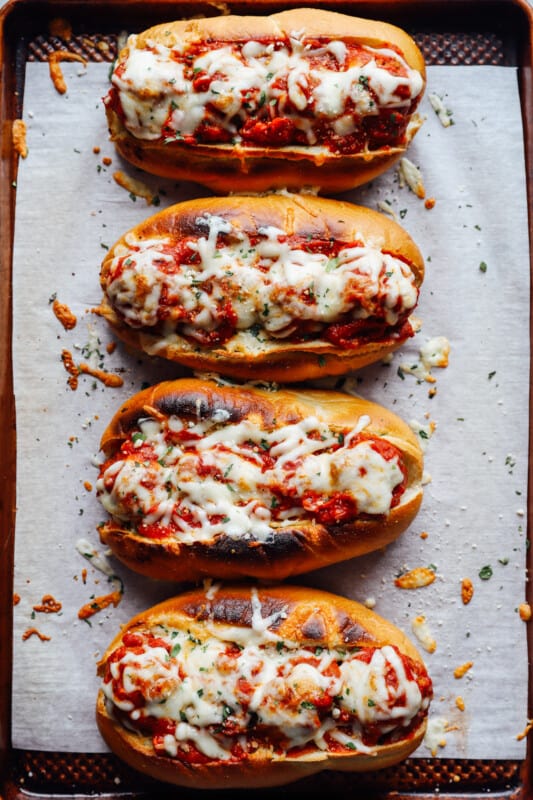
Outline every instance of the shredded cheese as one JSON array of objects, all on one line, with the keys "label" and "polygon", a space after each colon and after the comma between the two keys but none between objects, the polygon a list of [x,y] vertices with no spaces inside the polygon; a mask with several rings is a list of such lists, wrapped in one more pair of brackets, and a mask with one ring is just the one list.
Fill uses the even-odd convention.
[{"label": "shredded cheese", "polygon": [[412,630],[417,639],[425,650],[430,653],[434,653],[437,647],[437,643],[432,634],[424,615],[418,615],[412,622]]},{"label": "shredded cheese", "polygon": [[443,127],[448,127],[453,125],[452,112],[445,106],[441,97],[435,93],[429,93],[428,98],[431,105]]},{"label": "shredded cheese", "polygon": [[403,188],[407,184],[410,190],[416,194],[422,200],[425,196],[425,189],[422,174],[419,168],[405,156],[400,159],[398,170],[400,188]]},{"label": "shredded cheese", "polygon": [[377,208],[381,211],[389,216],[396,222],[400,225],[400,220],[398,216],[389,202],[380,200],[377,204]]}]

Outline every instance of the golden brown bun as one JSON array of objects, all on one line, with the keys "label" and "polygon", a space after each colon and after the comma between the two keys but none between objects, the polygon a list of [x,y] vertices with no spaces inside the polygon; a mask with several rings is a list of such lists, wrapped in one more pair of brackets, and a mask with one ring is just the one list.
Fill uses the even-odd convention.
[{"label": "golden brown bun", "polygon": [[[389,168],[403,155],[422,123],[422,119],[414,113],[403,145],[348,155],[334,153],[323,147],[246,147],[228,144],[215,145],[201,144],[190,146],[178,141],[166,144],[138,139],[128,132],[115,112],[108,106],[106,111],[110,135],[119,153],[128,161],[146,171],[167,178],[191,180],[206,186],[217,193],[248,191],[255,192],[281,188],[296,190],[311,185],[328,194],[346,191],[371,180]],[[151,40],[171,48],[176,43],[192,44],[212,38],[215,42],[278,37],[302,30],[310,37],[319,36],[378,48],[391,44],[399,49],[409,67],[418,71],[425,81],[425,66],[423,56],[413,39],[402,29],[386,23],[318,9],[299,8],[267,16],[224,16],[164,23],[142,33],[137,40],[139,48]],[[129,51],[127,46],[118,57],[124,59]]]},{"label": "golden brown bun", "polygon": [[[274,757],[270,751],[259,749],[246,760],[232,763],[214,761],[203,764],[185,764],[178,759],[156,755],[149,737],[128,731],[114,719],[107,709],[104,695],[100,689],[97,701],[97,723],[103,738],[114,753],[134,768],[159,780],[193,788],[257,788],[286,784],[325,770],[361,772],[386,768],[398,763],[408,757],[421,743],[426,730],[427,716],[405,738],[392,744],[379,745],[370,753],[328,753],[317,750],[300,757]],[[282,609],[288,616],[275,624],[274,631],[284,640],[319,647],[395,646],[425,670],[423,660],[415,647],[399,628],[357,602],[328,592],[290,585],[256,589],[263,617]],[[252,609],[250,586],[224,586],[208,593],[198,589],[170,599],[134,617],[114,639],[99,664],[99,673],[103,675],[105,663],[110,654],[121,645],[124,634],[160,623],[174,629],[185,629],[198,638],[205,637],[207,617],[211,635],[217,636],[217,628],[224,634],[225,625],[251,627]]]},{"label": "golden brown bun", "polygon": [[208,420],[216,411],[227,410],[230,422],[237,423],[246,418],[273,430],[315,415],[334,429],[345,430],[354,426],[361,415],[369,415],[370,421],[364,432],[382,437],[401,450],[407,471],[407,488],[399,504],[386,515],[326,525],[314,520],[307,520],[280,527],[270,542],[231,538],[221,535],[211,540],[187,545],[172,539],[152,540],[122,527],[119,520],[111,520],[99,527],[101,539],[121,561],[133,570],[153,578],[180,581],[195,581],[204,577],[239,579],[246,577],[276,581],[383,548],[402,534],[418,513],[422,500],[423,455],[415,435],[409,426],[392,412],[376,404],[343,393],[320,390],[282,390],[271,392],[248,387],[231,387],[194,379],[182,379],[161,383],[142,391],[126,402],[112,420],[102,436],[101,448],[108,458],[116,452],[140,419],[155,414]]},{"label": "golden brown bun", "polygon": [[[329,238],[349,243],[361,238],[388,253],[406,260],[411,267],[418,288],[424,280],[424,261],[419,249],[406,231],[392,219],[374,210],[341,201],[309,196],[271,194],[266,196],[212,197],[186,201],[168,208],[142,222],[131,231],[135,238],[144,239],[167,236],[170,232],[174,238],[205,235],[205,228],[197,223],[206,213],[222,217],[244,233],[256,233],[262,226],[273,226],[304,239]],[[284,383],[297,382],[333,375],[341,375],[382,359],[405,343],[406,335],[398,335],[344,349],[322,339],[294,343],[272,338],[261,341],[245,332],[239,332],[223,345],[202,348],[178,335],[174,343],[166,344],[150,328],[132,329],[124,323],[104,296],[99,310],[121,339],[134,348],[177,362],[195,370],[213,372],[245,380],[264,380]],[[116,250],[125,244],[126,233],[108,252],[102,264],[101,281],[103,289]]]}]

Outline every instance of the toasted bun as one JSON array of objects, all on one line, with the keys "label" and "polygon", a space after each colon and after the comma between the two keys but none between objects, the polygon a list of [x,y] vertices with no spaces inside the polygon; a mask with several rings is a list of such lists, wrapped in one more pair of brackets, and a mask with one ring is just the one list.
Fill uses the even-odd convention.
[{"label": "toasted bun", "polygon": [[364,434],[376,435],[398,448],[402,455],[406,471],[406,489],[399,502],[387,514],[369,515],[339,521],[319,522],[312,514],[302,512],[304,519],[290,523],[272,522],[274,535],[265,539],[256,538],[252,530],[246,536],[234,537],[222,532],[216,536],[187,544],[174,536],[159,539],[143,536],[114,517],[99,528],[101,540],[131,569],[154,578],[181,581],[194,581],[203,577],[238,579],[246,576],[268,580],[279,580],[383,548],[403,533],[419,511],[423,494],[422,485],[423,455],[415,435],[408,425],[393,413],[378,405],[343,393],[317,390],[270,392],[253,388],[221,386],[215,383],[193,379],[180,379],[159,384],[137,394],[123,405],[103,434],[100,447],[108,458],[118,453],[122,444],[137,427],[140,419],[177,417],[186,420],[226,419],[230,423],[250,422],[262,430],[271,431],[315,417],[327,424],[333,432],[354,429],[361,417],[369,417]]},{"label": "toasted bun", "polygon": [[180,758],[158,754],[154,749],[151,738],[127,729],[115,718],[112,703],[108,703],[101,688],[97,700],[97,721],[100,732],[112,751],[135,769],[163,781],[192,788],[257,788],[285,784],[325,770],[362,772],[390,767],[408,757],[421,743],[426,729],[427,707],[431,698],[431,683],[420,654],[400,629],[359,603],[327,592],[289,585],[257,589],[241,586],[212,587],[207,591],[198,589],[170,599],[134,617],[111,643],[99,665],[99,675],[105,677],[107,660],[123,643],[124,636],[161,625],[168,631],[186,631],[200,642],[214,639],[243,646],[249,636],[256,636],[263,619],[271,617],[267,628],[272,640],[315,648],[353,650],[391,645],[409,659],[424,683],[427,700],[402,737],[400,728],[393,740],[366,749],[337,751],[321,750],[313,745],[302,752],[288,755],[261,744],[245,758],[234,760],[206,759],[205,763],[188,763]]},{"label": "toasted bun", "polygon": [[[285,196],[275,194],[266,196],[212,197],[186,201],[170,207],[147,219],[125,235],[109,250],[102,264],[101,275],[102,288],[106,291],[111,265],[117,254],[124,251],[129,235],[139,241],[168,237],[178,242],[187,237],[206,237],[205,216],[211,215],[229,222],[235,230],[252,237],[261,229],[271,226],[294,236],[301,237],[304,250],[306,241],[331,239],[348,244],[361,239],[381,251],[404,261],[411,267],[418,290],[424,279],[424,260],[416,244],[402,227],[384,214],[345,202],[309,196]],[[281,382],[299,382],[320,377],[345,374],[381,359],[401,346],[412,333],[410,326],[398,326],[385,335],[373,338],[371,334],[347,347],[319,338],[294,342],[271,336],[262,328],[260,336],[253,336],[248,330],[238,331],[225,343],[205,346],[187,339],[178,332],[166,337],[159,329],[147,326],[135,328],[127,324],[104,294],[99,310],[121,339],[134,348],[174,361],[198,371],[210,371],[245,380],[265,380]]]},{"label": "toasted bun", "polygon": [[[111,138],[120,154],[133,164],[149,172],[163,177],[195,181],[219,193],[239,191],[263,191],[279,188],[300,189],[306,186],[314,186],[325,192],[339,192],[348,190],[371,180],[393,165],[404,153],[422,123],[421,118],[413,111],[402,144],[350,154],[333,152],[324,146],[244,146],[240,144],[185,144],[180,140],[168,142],[137,138],[129,132],[109,102],[106,111]],[[165,23],[149,29],[137,37],[136,43],[130,42],[119,55],[118,64],[125,62],[132,46],[142,50],[154,43],[170,48],[174,46],[191,47],[208,41],[225,42],[266,40],[288,36],[302,30],[305,37],[316,37],[377,48],[394,48],[401,53],[408,67],[420,73],[425,87],[425,66],[423,56],[413,39],[402,29],[389,24],[318,9],[299,8],[267,16],[224,16]],[[423,87],[416,101],[417,106],[423,94]]]}]

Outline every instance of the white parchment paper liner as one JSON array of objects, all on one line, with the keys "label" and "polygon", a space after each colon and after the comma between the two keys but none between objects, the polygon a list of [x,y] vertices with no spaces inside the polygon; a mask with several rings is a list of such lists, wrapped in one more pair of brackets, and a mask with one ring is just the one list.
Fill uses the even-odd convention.
[{"label": "white parchment paper liner", "polygon": [[[395,410],[420,430],[437,425],[427,443],[426,468],[430,477],[421,513],[404,537],[382,552],[303,576],[297,581],[375,603],[375,609],[412,635],[411,621],[422,613],[438,645],[434,653],[424,653],[436,690],[430,719],[449,723],[440,757],[484,759],[524,757],[526,743],[516,738],[527,722],[527,675],[526,625],[516,612],[525,595],[529,354],[529,275],[524,161],[517,77],[514,68],[482,67],[429,67],[428,93],[438,93],[452,112],[454,125],[444,129],[425,98],[422,111],[427,117],[407,156],[422,169],[427,196],[437,198],[431,211],[406,187],[400,189],[396,170],[342,198],[373,207],[388,204],[417,242],[426,258],[427,273],[418,312],[423,328],[387,365],[378,364],[355,375],[346,386]],[[126,587],[122,604],[93,616],[90,626],[76,617],[79,607],[111,589],[106,577],[80,556],[75,544],[83,537],[101,551],[95,525],[106,517],[90,488],[98,476],[93,461],[102,431],[122,399],[148,383],[180,374],[174,366],[127,353],[121,344],[111,356],[105,346],[114,340],[104,323],[89,311],[100,302],[98,271],[104,252],[123,232],[157,209],[132,198],[112,180],[112,172],[120,167],[157,190],[162,205],[209,193],[193,183],[177,184],[144,175],[120,161],[108,140],[101,98],[107,90],[108,64],[62,65],[69,91],[62,97],[52,88],[46,63],[28,63],[24,101],[30,153],[19,168],[14,261],[14,319],[13,348],[17,410],[17,504],[15,589],[22,599],[14,609],[13,743],[16,748],[92,752],[106,751],[95,725],[96,661],[119,628],[133,614],[172,594],[177,587],[142,579],[112,560]],[[60,352],[69,350],[77,362],[97,343],[105,369],[122,373],[125,387],[111,390],[89,377],[82,377],[77,392],[68,387]],[[420,346],[434,336],[445,336],[451,344],[449,368],[432,370],[438,392],[430,399],[431,385],[400,368],[418,363]],[[430,587],[411,591],[396,588],[393,578],[404,569],[433,564],[438,577]],[[76,329],[65,332],[52,312],[52,296],[67,304],[78,317]],[[63,604],[60,614],[44,614],[31,610],[49,593]],[[469,606],[461,604],[461,578],[471,577],[476,592]],[[473,666],[461,681],[453,677],[454,668],[470,660]],[[21,638],[33,626],[51,639]],[[493,577],[483,581],[478,573],[489,564]],[[423,744],[415,755],[428,758],[430,750]],[[457,709],[456,696],[464,698],[465,711]],[[112,156],[112,166],[103,165],[102,156]]]}]

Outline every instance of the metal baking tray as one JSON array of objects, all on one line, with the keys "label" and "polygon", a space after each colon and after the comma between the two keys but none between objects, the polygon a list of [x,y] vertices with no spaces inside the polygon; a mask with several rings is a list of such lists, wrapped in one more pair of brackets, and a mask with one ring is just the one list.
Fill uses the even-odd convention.
[{"label": "metal baking tray", "polygon": [[[49,53],[66,47],[92,61],[114,61],[118,36],[126,21],[129,31],[140,30],[157,23],[198,14],[210,16],[223,12],[265,14],[296,6],[316,6],[390,22],[405,28],[416,40],[429,65],[496,65],[517,67],[522,105],[529,215],[529,240],[533,245],[533,10],[528,0],[379,0],[280,2],[243,2],[143,0],[9,0],[0,13],[0,85],[2,133],[0,160],[0,405],[3,411],[3,456],[0,462],[0,626],[0,795],[8,799],[98,796],[143,798],[175,796],[177,790],[136,774],[110,754],[27,751],[14,749],[10,743],[12,647],[12,602],[16,476],[16,428],[11,355],[11,283],[17,171],[17,157],[11,141],[11,121],[20,116],[24,91],[24,69],[27,61],[46,61]],[[533,797],[531,741],[524,761],[429,758],[409,759],[396,767],[368,774],[325,773],[273,790],[253,790],[258,797],[287,797],[299,791],[332,792],[344,797],[387,798],[472,798],[480,796],[516,799]],[[67,44],[49,32],[49,22],[58,16],[71,22],[74,36]],[[191,791],[190,797],[234,797],[234,791]],[[532,700],[526,717],[533,718]],[[530,653],[533,640],[529,631],[528,641]],[[531,498],[528,504],[528,521],[531,517]],[[527,566],[531,570],[531,549]]]}]

